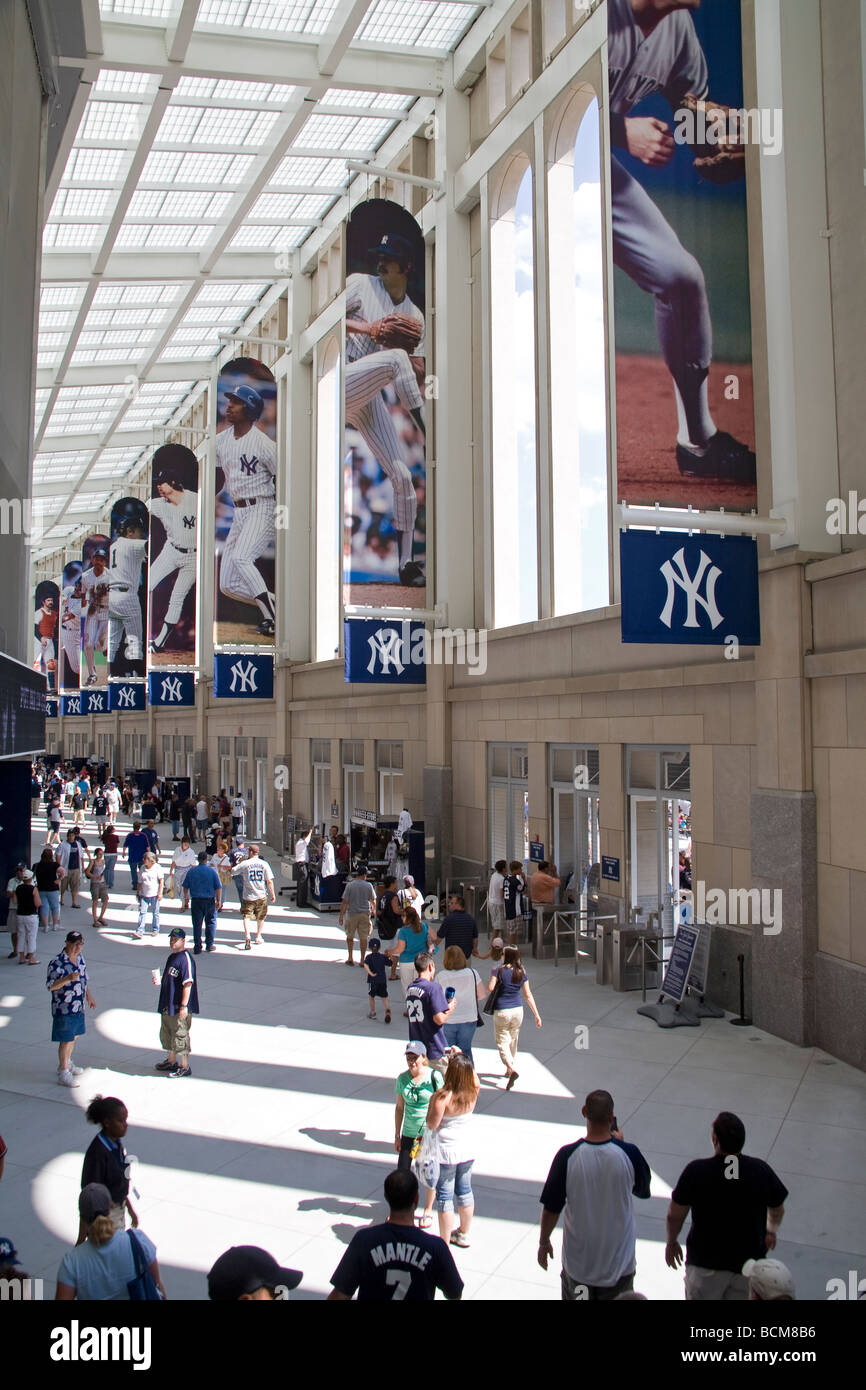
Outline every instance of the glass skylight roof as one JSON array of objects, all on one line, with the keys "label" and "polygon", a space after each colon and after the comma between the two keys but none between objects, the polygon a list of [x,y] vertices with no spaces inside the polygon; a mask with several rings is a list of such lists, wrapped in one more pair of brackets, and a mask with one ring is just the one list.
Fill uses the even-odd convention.
[{"label": "glass skylight roof", "polygon": [[[81,529],[79,509],[93,516],[149,454],[140,436],[160,430],[208,375],[210,361],[224,346],[218,335],[238,330],[270,287],[286,273],[277,255],[302,245],[350,182],[346,158],[374,155],[416,101],[405,93],[340,84],[361,50],[376,50],[382,81],[406,82],[406,49],[436,56],[454,48],[483,7],[432,0],[371,0],[353,34],[345,29],[351,9],[335,0],[200,0],[190,45],[198,45],[193,72],[167,57],[170,47],[184,44],[183,29],[174,32],[183,0],[98,0],[113,62],[136,61],[136,27],[150,30],[148,56],[153,72],[106,66],[93,77],[77,131],[73,133],[45,223],[37,364],[35,480],[50,496],[42,554]],[[333,74],[309,88],[295,86],[291,49],[303,54],[302,72],[320,46],[338,59]],[[263,64],[268,76],[245,76],[237,57],[246,37],[270,38],[281,65]],[[273,160],[289,118],[294,121],[294,141]],[[150,119],[156,102],[166,102],[165,86],[173,88],[158,123]],[[71,450],[62,441],[80,435],[93,447]],[[161,65],[153,34],[165,38],[165,64]],[[150,148],[141,149],[147,127],[157,129]],[[177,373],[169,383],[150,379]],[[130,393],[130,372],[140,385]],[[141,164],[135,185],[128,175]],[[307,116],[298,129],[296,110]]]}]

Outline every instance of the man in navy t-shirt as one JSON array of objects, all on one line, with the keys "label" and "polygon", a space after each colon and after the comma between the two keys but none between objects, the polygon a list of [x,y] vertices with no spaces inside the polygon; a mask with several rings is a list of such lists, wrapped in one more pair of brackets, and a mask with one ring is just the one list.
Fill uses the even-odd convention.
[{"label": "man in navy t-shirt", "polygon": [[198,864],[187,871],[184,881],[184,891],[189,894],[194,940],[194,954],[200,954],[202,947],[201,934],[202,922],[205,926],[205,940],[207,952],[216,951],[215,942],[216,915],[222,904],[222,886],[217,872],[208,862],[205,850],[198,853]]},{"label": "man in navy t-shirt", "polygon": [[123,857],[128,859],[133,892],[137,890],[138,876],[144,856],[148,852],[150,847],[147,835],[142,832],[140,821],[134,819],[132,831],[128,833],[123,842]]},{"label": "man in navy t-shirt", "polygon": [[631,1197],[650,1198],[650,1169],[637,1146],[625,1143],[616,1124],[612,1097],[604,1090],[590,1092],[582,1109],[587,1125],[586,1137],[557,1151],[541,1196],[542,1210],[538,1262],[545,1271],[553,1251],[550,1238],[561,1213],[565,1211],[561,1279],[562,1298],[567,1301],[611,1300],[633,1289],[636,1235]]},{"label": "man in navy t-shirt", "polygon": [[435,1066],[442,1058],[449,1046],[443,1027],[455,1007],[456,997],[448,1004],[443,990],[433,979],[435,969],[431,955],[421,951],[415,958],[416,978],[406,991],[406,1004],[410,1041],[422,1043],[430,1064]]},{"label": "man in navy t-shirt", "polygon": [[459,946],[468,960],[473,956],[478,956],[478,929],[474,918],[465,911],[465,901],[461,895],[452,894],[448,900],[448,913],[443,919],[434,938],[436,944],[444,943],[445,948],[454,945]]},{"label": "man in navy t-shirt", "polygon": [[433,1301],[437,1287],[448,1300],[460,1300],[464,1285],[450,1251],[443,1240],[415,1227],[414,1215],[418,1200],[418,1182],[412,1171],[396,1170],[385,1179],[384,1192],[390,1211],[388,1222],[359,1230],[353,1237],[331,1280],[333,1288],[328,1297],[331,1301],[350,1300],[357,1294],[358,1301]]},{"label": "man in navy t-shirt", "polygon": [[173,1077],[190,1077],[192,1073],[189,1065],[191,1016],[199,1012],[195,964],[186,948],[185,931],[174,927],[170,933],[171,952],[164,967],[161,980],[158,1008],[161,1018],[160,1041],[168,1055],[162,1063],[156,1064],[156,1069]]}]

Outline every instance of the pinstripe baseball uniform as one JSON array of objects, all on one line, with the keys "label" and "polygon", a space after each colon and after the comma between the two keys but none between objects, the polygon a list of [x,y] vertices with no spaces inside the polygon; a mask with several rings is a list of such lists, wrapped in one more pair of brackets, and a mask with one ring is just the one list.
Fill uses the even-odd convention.
[{"label": "pinstripe baseball uniform", "polygon": [[159,555],[149,568],[149,587],[151,593],[172,574],[176,574],[165,616],[166,623],[177,623],[180,619],[183,604],[196,579],[196,557],[197,493],[184,489],[176,504],[161,496],[152,499],[147,503],[151,514],[159,519],[166,531],[166,541]]},{"label": "pinstripe baseball uniform", "polygon": [[144,561],[147,543],[145,539],[118,537],[111,544],[111,583],[109,597],[109,611],[108,662],[113,663],[119,651],[125,633],[127,658],[131,661],[140,660],[143,655],[142,613],[138,593],[141,577],[141,566]]},{"label": "pinstripe baseball uniform", "polygon": [[[348,333],[346,341],[347,363],[345,373],[346,422],[357,430],[392,483],[394,502],[394,526],[398,531],[413,532],[417,511],[417,500],[411,474],[387,404],[382,395],[384,388],[392,384],[402,406],[408,411],[423,406],[423,399],[407,352],[399,348],[384,348],[366,334]],[[404,314],[417,320],[421,327],[421,337],[413,355],[423,357],[425,349],[424,316],[407,296],[396,305],[377,275],[351,274],[346,281],[346,316],[372,323],[390,314]]]},{"label": "pinstripe baseball uniform", "polygon": [[85,649],[104,650],[107,633],[109,572],[104,567],[101,575],[96,574],[95,569],[91,567],[83,573],[81,581],[86,607],[86,615],[84,624],[83,643]]},{"label": "pinstripe baseball uniform", "polygon": [[66,586],[63,590],[61,608],[61,637],[63,653],[77,681],[79,672],[81,645],[81,598],[74,595],[79,584]]},{"label": "pinstripe baseball uniform", "polygon": [[223,471],[226,488],[235,507],[230,530],[221,554],[220,590],[229,597],[245,603],[252,603],[257,595],[268,590],[268,585],[255,562],[267,553],[275,541],[274,513],[277,454],[275,441],[255,425],[238,437],[234,426],[229,426],[218,433],[216,440],[216,463]]}]

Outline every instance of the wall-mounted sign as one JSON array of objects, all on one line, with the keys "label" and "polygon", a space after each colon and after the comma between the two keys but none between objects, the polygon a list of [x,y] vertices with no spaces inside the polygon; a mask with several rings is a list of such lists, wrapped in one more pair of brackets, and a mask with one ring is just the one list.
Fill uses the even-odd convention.
[{"label": "wall-mounted sign", "polygon": [[601,856],[601,877],[613,881],[620,882],[620,860],[618,857],[606,856]]},{"label": "wall-mounted sign", "polygon": [[544,861],[544,845],[539,842],[530,842],[530,861],[540,863]]},{"label": "wall-mounted sign", "polygon": [[255,654],[231,652],[214,654],[214,694],[216,698],[273,699],[274,663],[272,654]]},{"label": "wall-mounted sign", "polygon": [[683,532],[660,532],[633,530],[620,534],[622,642],[653,644],[723,645],[735,648],[760,645],[757,544],[751,537],[700,535],[688,538]]}]

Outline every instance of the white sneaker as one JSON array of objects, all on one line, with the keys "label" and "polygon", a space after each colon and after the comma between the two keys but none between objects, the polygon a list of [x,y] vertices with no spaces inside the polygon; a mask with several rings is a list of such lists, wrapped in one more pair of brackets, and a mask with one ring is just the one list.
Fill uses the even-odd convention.
[{"label": "white sneaker", "polygon": [[[80,1068],[73,1064],[70,1064],[66,1070],[75,1077],[83,1074],[84,1069]],[[58,1075],[62,1074],[62,1069],[58,1066]]]},{"label": "white sneaker", "polygon": [[75,1078],[74,1074],[69,1070],[58,1072],[58,1084],[71,1088],[77,1088],[80,1084]]}]

